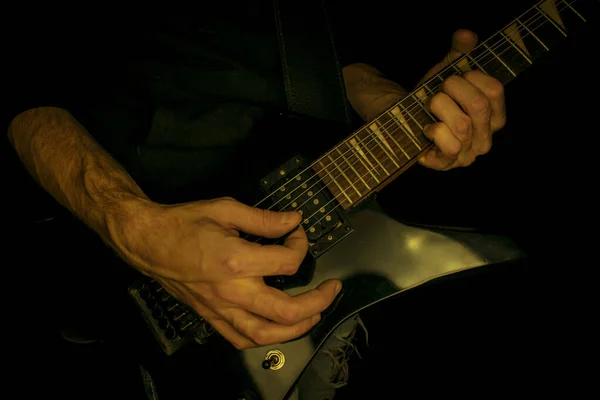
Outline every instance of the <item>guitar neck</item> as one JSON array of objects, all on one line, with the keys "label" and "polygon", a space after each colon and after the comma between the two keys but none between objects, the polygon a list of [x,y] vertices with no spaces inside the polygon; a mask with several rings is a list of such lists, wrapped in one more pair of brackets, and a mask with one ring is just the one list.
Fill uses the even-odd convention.
[{"label": "guitar neck", "polygon": [[372,121],[363,126],[313,163],[313,168],[343,208],[347,210],[355,206],[374,192],[381,189],[414,163],[433,145],[423,134],[423,127],[438,120],[425,109],[426,100],[441,90],[441,83],[448,77],[471,70],[478,70],[494,77],[505,85],[532,65],[534,61],[552,49],[578,26],[586,21],[586,15],[591,15],[592,0],[546,0],[539,2],[479,45],[470,53],[463,56],[420,86],[400,101],[389,108]]}]

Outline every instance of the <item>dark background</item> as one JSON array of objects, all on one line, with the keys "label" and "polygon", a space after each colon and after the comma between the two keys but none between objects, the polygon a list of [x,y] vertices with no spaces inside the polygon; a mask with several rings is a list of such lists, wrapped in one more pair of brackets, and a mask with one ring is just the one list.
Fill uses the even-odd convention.
[{"label": "dark background", "polygon": [[[593,213],[595,180],[597,89],[592,60],[597,50],[597,28],[572,39],[507,86],[508,126],[495,136],[493,150],[469,168],[440,173],[414,166],[381,194],[380,201],[401,218],[445,224],[474,225],[511,236],[530,254],[529,262],[491,268],[418,290],[367,310],[363,315],[369,329],[370,348],[362,351],[363,361],[354,360],[350,385],[341,392],[340,398],[353,398],[351,394],[364,393],[360,398],[393,389],[398,397],[407,391],[443,389],[447,394],[476,390],[483,396],[501,390],[553,391],[585,378],[579,375],[579,357],[585,356],[585,336],[578,336],[589,316],[584,315],[585,302],[562,288],[574,286],[594,268],[584,229]],[[23,222],[53,214],[53,204],[30,185],[24,172],[12,163],[7,171],[3,200],[7,216],[7,233],[5,269],[5,344],[15,356],[9,367],[20,392],[49,390],[84,398],[125,392],[140,393],[139,378],[135,363],[119,349],[102,346],[83,349],[62,343],[48,319],[54,312],[51,299],[39,299],[35,270],[57,268],[75,256],[49,253],[38,243],[43,234]],[[342,5],[355,35],[356,46],[371,49],[369,57],[389,76],[409,88],[447,52],[452,32],[459,28],[472,29],[485,39],[526,7],[522,1],[486,2],[468,0],[459,2],[391,2],[371,1],[366,4]],[[12,155],[6,146],[6,159]]]}]

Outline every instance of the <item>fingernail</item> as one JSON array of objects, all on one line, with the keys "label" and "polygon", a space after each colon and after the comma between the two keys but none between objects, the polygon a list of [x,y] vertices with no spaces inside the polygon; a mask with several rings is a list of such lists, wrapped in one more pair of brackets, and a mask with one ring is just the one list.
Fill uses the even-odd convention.
[{"label": "fingernail", "polygon": [[341,282],[337,282],[339,283],[336,283],[335,289],[333,290],[335,290],[335,294],[338,295],[342,288],[342,286]]}]

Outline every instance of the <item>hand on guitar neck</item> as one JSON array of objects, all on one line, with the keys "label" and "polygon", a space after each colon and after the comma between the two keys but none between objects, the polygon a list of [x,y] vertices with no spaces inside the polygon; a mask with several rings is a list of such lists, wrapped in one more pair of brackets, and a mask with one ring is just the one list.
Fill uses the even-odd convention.
[{"label": "hand on guitar neck", "polygon": [[[424,108],[438,121],[424,127],[424,135],[435,144],[420,160],[421,165],[438,170],[447,170],[472,164],[478,156],[488,152],[492,144],[492,134],[503,128],[506,122],[503,87],[502,83],[493,77],[482,72],[466,70],[467,72],[452,76],[441,82],[439,93],[431,95],[437,90],[426,85],[415,93],[416,100],[424,99]],[[409,94],[406,90],[396,83],[384,78],[381,73],[374,68],[364,64],[353,64],[344,68],[344,75],[349,100],[361,117],[366,121],[372,121],[388,108]],[[473,50],[478,43],[477,34],[467,30],[459,30],[454,33],[450,50],[443,60],[430,69],[417,86],[434,77],[459,58]]]}]

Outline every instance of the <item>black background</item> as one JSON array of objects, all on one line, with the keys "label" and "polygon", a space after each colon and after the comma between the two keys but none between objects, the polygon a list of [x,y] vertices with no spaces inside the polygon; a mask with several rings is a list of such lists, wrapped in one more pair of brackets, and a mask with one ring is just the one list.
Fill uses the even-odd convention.
[{"label": "black background", "polygon": [[[341,391],[340,398],[366,397],[389,390],[396,392],[384,398],[396,398],[408,391],[442,389],[455,394],[477,389],[482,396],[501,390],[557,390],[555,385],[571,381],[578,372],[580,346],[586,338],[577,336],[590,317],[583,314],[586,303],[563,288],[575,288],[590,275],[594,266],[586,232],[594,213],[595,187],[597,80],[593,60],[597,47],[597,22],[595,28],[571,40],[507,86],[508,126],[495,135],[493,151],[468,168],[441,173],[414,166],[381,194],[381,202],[400,217],[446,224],[475,225],[506,234],[515,239],[531,256],[528,262],[488,270],[418,290],[367,310],[363,315],[369,329],[370,348],[362,351],[365,360],[353,362],[350,385]],[[60,268],[60,260],[36,252],[35,235],[18,223],[21,215],[43,215],[48,203],[22,183],[28,178],[14,163],[7,171],[3,202],[9,225],[6,258],[4,262],[6,305],[24,304],[19,316],[7,318],[5,344],[16,343],[16,360],[12,367],[19,391],[44,390],[40,382],[49,383],[42,377],[57,378],[46,389],[61,387],[75,396],[91,397],[87,390],[97,394],[128,390],[140,394],[135,364],[123,361],[119,352],[70,351],[56,344],[51,328],[31,322],[53,313],[44,300],[35,297],[35,277],[14,279],[10,271],[35,271],[35,267]],[[370,50],[370,56],[386,75],[409,88],[447,52],[452,32],[459,28],[472,29],[484,39],[524,9],[526,1],[488,2],[465,0],[460,2],[370,2],[340,5],[355,36],[356,45]]]}]

